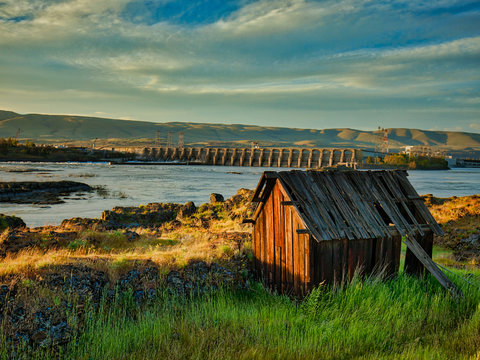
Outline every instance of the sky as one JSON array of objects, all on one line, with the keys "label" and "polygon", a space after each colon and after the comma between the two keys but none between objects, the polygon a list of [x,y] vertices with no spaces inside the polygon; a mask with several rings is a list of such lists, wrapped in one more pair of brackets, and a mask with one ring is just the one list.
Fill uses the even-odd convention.
[{"label": "sky", "polygon": [[306,128],[350,128],[370,130],[379,128],[404,127],[431,130],[454,130],[480,133],[480,1],[426,0],[398,0],[380,1],[358,0],[315,1],[299,0],[207,0],[201,1],[143,0],[0,0],[0,109],[26,113],[70,114],[161,122],[180,121],[218,123],[233,123]]}]

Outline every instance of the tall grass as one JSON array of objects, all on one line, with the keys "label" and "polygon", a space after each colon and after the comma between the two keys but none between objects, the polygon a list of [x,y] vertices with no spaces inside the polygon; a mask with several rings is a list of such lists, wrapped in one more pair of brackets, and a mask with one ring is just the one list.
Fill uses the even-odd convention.
[{"label": "tall grass", "polygon": [[[131,300],[119,300],[113,305],[101,305],[98,311],[90,313],[83,333],[59,352],[32,350],[26,358],[103,359],[308,359],[392,358],[465,359],[475,357],[480,345],[480,293],[476,287],[463,287],[464,298],[456,299],[450,297],[432,277],[421,281],[401,274],[398,278],[383,282],[372,279],[363,280],[355,279],[351,284],[341,287],[319,287],[301,302],[267,292],[257,283],[251,291],[238,292],[223,290],[206,296],[187,298],[163,293],[154,305],[139,310]],[[3,358],[8,358],[9,353],[3,352]]]}]

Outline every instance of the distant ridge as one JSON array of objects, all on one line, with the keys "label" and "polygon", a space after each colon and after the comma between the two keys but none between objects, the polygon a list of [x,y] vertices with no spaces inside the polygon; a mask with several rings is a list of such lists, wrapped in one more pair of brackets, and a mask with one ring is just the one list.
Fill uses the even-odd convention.
[{"label": "distant ridge", "polygon": [[[65,115],[54,115],[32,114],[21,115],[14,112],[0,110],[0,137],[14,137],[19,127],[21,131],[20,138],[46,142],[58,140],[81,141],[96,139],[154,139],[157,129],[163,138],[170,131],[175,134],[181,131],[185,133],[185,143],[200,145],[233,143],[242,144],[248,144],[252,141],[257,141],[264,146],[276,145],[280,146],[351,147],[373,148],[378,141],[379,137],[378,132],[366,131],[345,128],[317,130],[313,129],[300,129],[233,124],[213,124],[176,122],[160,123]],[[480,150],[480,134],[476,133],[445,131],[430,131],[415,129],[391,128],[389,132],[389,143],[392,148],[398,148],[408,145],[420,145],[439,146],[454,150]]]}]

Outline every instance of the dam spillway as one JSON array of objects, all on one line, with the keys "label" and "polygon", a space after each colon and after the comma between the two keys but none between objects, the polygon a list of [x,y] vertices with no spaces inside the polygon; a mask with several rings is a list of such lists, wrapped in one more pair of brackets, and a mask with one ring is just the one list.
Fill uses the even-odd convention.
[{"label": "dam spillway", "polygon": [[221,148],[199,147],[146,147],[142,148],[116,148],[117,151],[132,152],[136,153],[138,158],[145,161],[182,162],[193,164],[228,166],[267,167],[310,168],[316,169],[319,168],[337,166],[343,166],[355,168],[362,163],[362,150],[349,148],[342,149],[336,148]]}]

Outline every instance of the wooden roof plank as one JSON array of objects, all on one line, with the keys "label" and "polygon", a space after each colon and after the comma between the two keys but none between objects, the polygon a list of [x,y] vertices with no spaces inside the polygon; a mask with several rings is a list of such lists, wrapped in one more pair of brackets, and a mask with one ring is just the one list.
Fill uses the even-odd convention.
[{"label": "wooden roof plank", "polygon": [[375,174],[371,172],[371,177],[376,185],[379,192],[383,195],[384,199],[388,206],[390,211],[394,216],[392,219],[397,229],[400,225],[407,234],[412,234],[418,233],[420,229],[414,227],[410,224],[408,222],[400,211],[396,205],[392,200],[390,195],[388,191],[381,180],[381,175],[383,171]]},{"label": "wooden roof plank", "polygon": [[366,177],[365,175],[366,184],[371,190],[375,198],[377,203],[382,206],[383,211],[389,216],[390,220],[394,223],[401,235],[406,235],[405,228],[403,222],[399,219],[392,206],[387,200],[382,192],[379,191],[378,186],[375,180],[375,177],[370,174],[369,170]]},{"label": "wooden roof plank", "polygon": [[[317,199],[316,203],[321,209],[323,216],[330,220],[332,225],[340,235],[350,238],[354,237],[353,236],[350,230],[344,225],[343,220],[337,210],[334,203],[327,193],[326,194],[327,189],[320,183],[310,174],[305,173],[304,178],[309,180],[307,185],[312,192],[313,198]],[[329,206],[327,209],[327,204]]]},{"label": "wooden roof plank", "polygon": [[364,238],[370,238],[380,236],[384,235],[377,230],[377,226],[371,226],[371,223],[375,224],[375,219],[372,214],[372,207],[367,203],[357,196],[357,192],[351,183],[351,181],[344,173],[335,174],[335,178],[343,179],[342,186],[342,190],[346,205],[356,226],[361,229],[364,234]]},{"label": "wooden roof plank", "polygon": [[332,181],[332,174],[327,174],[323,177],[317,174],[313,174],[316,178],[317,182],[323,180],[324,185],[331,195],[337,207],[339,217],[342,222],[342,226],[348,228],[345,224],[346,221],[352,229],[353,232],[349,239],[360,238],[364,238],[368,234],[357,226],[356,222],[353,215],[350,210],[349,206],[347,205],[343,196],[337,186],[339,181],[343,183],[342,179],[336,179],[336,182]]},{"label": "wooden roof plank", "polygon": [[[313,205],[308,199],[306,203],[305,201],[307,215],[311,217],[314,223],[316,218],[320,218],[322,222],[325,227],[324,229],[329,233],[331,238],[336,238],[343,237],[344,234],[340,234],[337,229],[333,221],[328,213],[327,207],[328,205],[327,200],[326,202],[327,198],[322,201],[317,201],[316,205]],[[307,194],[309,199],[314,200],[315,197],[309,192],[309,187],[305,185],[302,181],[299,181],[298,177],[301,172],[300,171],[296,171],[289,176],[294,176],[295,180],[300,183],[298,184],[303,193]],[[300,197],[303,194],[299,194]]]},{"label": "wooden roof plank", "polygon": [[442,235],[443,231],[428,210],[422,199],[421,199],[411,183],[406,178],[406,176],[398,176],[402,188],[412,199],[413,204],[421,215],[426,224],[430,226],[434,233],[438,235]]},{"label": "wooden roof plank", "polygon": [[[260,201],[256,209],[254,219],[259,215],[278,178],[281,191],[289,196],[285,198],[287,206],[294,206],[301,220],[317,241],[337,239],[364,239],[390,236],[393,229],[402,235],[409,235],[414,236],[422,232],[422,226],[426,225],[437,233],[440,228],[406,177],[405,173],[386,171],[354,171],[336,172],[305,171],[293,170],[276,173],[267,172],[263,175],[255,192],[257,200]],[[415,216],[410,206],[418,210],[419,218]],[[388,225],[393,222],[394,228]],[[388,219],[384,219],[385,213]]]},{"label": "wooden roof plank", "polygon": [[[325,206],[322,202],[317,202],[316,207],[310,202],[315,200],[315,197],[310,194],[308,186],[307,186],[302,182],[300,177],[302,172],[298,171],[296,171],[289,173],[285,174],[294,184],[298,186],[294,191],[297,197],[303,198],[303,203],[305,215],[310,218],[315,228],[315,224],[322,225],[324,231],[329,234],[329,239],[337,238],[341,236],[337,231],[335,225],[330,217],[326,211]],[[320,220],[320,223],[315,221]]]},{"label": "wooden roof plank", "polygon": [[374,203],[378,201],[370,186],[366,183],[367,174],[363,172],[361,176],[359,172],[352,172],[348,174],[352,181],[352,186],[354,186],[359,190],[358,193],[361,197],[364,203],[366,211],[364,214],[370,217],[375,220],[373,222],[369,222],[369,226],[372,230],[370,231],[377,231],[384,234],[383,236],[389,236],[389,232],[385,230],[386,225],[382,217],[378,211],[374,206]]},{"label": "wooden roof plank", "polygon": [[306,187],[312,194],[314,205],[322,210],[323,216],[330,220],[331,225],[335,230],[338,233],[342,236],[352,237],[351,233],[344,227],[341,219],[340,219],[333,202],[331,197],[325,195],[326,189],[324,188],[320,188],[320,184],[314,180],[311,174],[306,174],[302,177]]},{"label": "wooden roof plank", "polygon": [[344,172],[340,172],[335,176],[338,178],[342,178],[343,180],[342,184],[344,192],[345,197],[347,198],[350,205],[348,207],[351,212],[352,218],[358,223],[357,227],[362,229],[364,233],[366,233],[365,237],[371,237],[384,236],[383,232],[378,231],[377,227],[373,227],[368,224],[372,222],[375,223],[375,217],[371,214],[372,210],[370,206],[357,195],[357,190],[353,188],[350,180]]},{"label": "wooden roof plank", "polygon": [[416,227],[419,234],[423,236],[424,234],[423,229],[422,231],[421,226],[417,221],[415,217],[411,212],[408,206],[409,201],[403,194],[401,190],[397,181],[398,177],[394,176],[392,172],[385,172],[381,175],[386,178],[390,181],[385,181],[389,187],[392,194],[396,197],[397,201],[402,207],[410,219],[411,223]]},{"label": "wooden roof plank", "polygon": [[[326,240],[331,240],[334,238],[331,233],[328,232],[325,225],[321,226],[316,226],[319,224],[315,224],[309,216],[309,215],[301,211],[301,207],[304,205],[300,205],[302,200],[301,198],[299,204],[294,205],[298,213],[307,228],[311,228],[313,234],[317,241]],[[285,173],[287,172],[279,172],[279,180],[283,187],[282,192],[285,192],[290,200],[298,199],[295,195],[291,193],[291,181]]]}]

